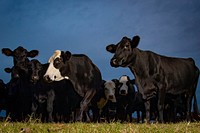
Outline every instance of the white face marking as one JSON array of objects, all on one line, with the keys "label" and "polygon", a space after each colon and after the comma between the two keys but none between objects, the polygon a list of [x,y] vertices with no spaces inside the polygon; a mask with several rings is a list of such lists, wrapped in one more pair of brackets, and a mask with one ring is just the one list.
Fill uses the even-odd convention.
[{"label": "white face marking", "polygon": [[126,76],[122,76],[121,78],[120,76],[119,83],[122,83],[122,85],[119,90],[119,94],[123,95],[127,95],[128,93],[128,87],[126,83],[128,82],[128,77]]},{"label": "white face marking", "polygon": [[112,81],[106,81],[104,85],[104,86],[105,91],[104,92],[107,99],[113,101],[111,102],[116,102],[115,91],[115,87],[116,89],[115,83]]},{"label": "white face marking", "polygon": [[61,74],[59,70],[60,69],[56,69],[53,64],[53,63],[56,58],[60,58],[61,54],[61,51],[60,50],[56,50],[52,56],[50,58],[48,62],[49,62],[49,66],[44,76],[44,77],[48,76],[51,81],[59,81],[65,79],[69,79],[69,77],[65,76],[66,77],[61,76]]}]

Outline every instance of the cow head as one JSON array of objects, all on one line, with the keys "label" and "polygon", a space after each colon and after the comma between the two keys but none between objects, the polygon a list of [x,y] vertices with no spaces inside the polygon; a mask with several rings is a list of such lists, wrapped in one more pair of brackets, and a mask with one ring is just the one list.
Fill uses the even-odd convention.
[{"label": "cow head", "polygon": [[115,82],[117,81],[112,80],[114,81],[105,81],[103,85],[105,95],[107,100],[109,100],[113,102],[116,102],[115,92],[116,90],[116,83]]},{"label": "cow head", "polygon": [[133,91],[132,90],[134,86],[133,86],[135,82],[135,80],[130,80],[129,76],[124,75],[120,77],[119,80],[119,85],[118,86],[119,90],[119,94],[122,95],[128,95],[129,91]]},{"label": "cow head", "polygon": [[67,50],[64,54],[64,52],[59,50],[56,50],[52,56],[50,57],[48,62],[49,64],[49,66],[45,74],[44,75],[44,79],[49,82],[54,81],[59,81],[65,79],[69,79],[68,75],[67,77],[66,75],[69,70],[67,70],[68,68],[65,63],[69,60],[70,60],[71,56],[71,53],[68,51]]},{"label": "cow head", "polygon": [[39,78],[40,74],[40,73],[42,70],[42,64],[36,59],[34,59],[30,61],[29,63],[30,77],[30,81],[33,83],[35,83],[39,80],[40,76]]},{"label": "cow head", "polygon": [[129,66],[130,63],[132,63],[135,55],[134,56],[133,49],[136,48],[138,46],[140,39],[140,37],[139,36],[135,36],[131,39],[133,40],[129,39],[131,38],[123,37],[121,41],[115,45],[116,44],[111,44],[106,47],[106,50],[111,53],[115,53],[113,57],[110,62],[111,66],[113,67],[117,67],[122,66],[120,67],[125,67]]},{"label": "cow head", "polygon": [[2,53],[6,55],[7,56],[12,56],[13,58],[14,66],[17,66],[26,71],[28,70],[27,66],[26,65],[27,60],[28,62],[28,57],[31,57],[32,58],[38,55],[39,51],[38,50],[34,50],[28,51],[24,48],[21,46],[18,47],[14,50],[12,52],[12,50],[8,48],[4,48],[2,49]]},{"label": "cow head", "polygon": [[20,73],[20,69],[16,66],[15,68],[14,66],[11,68],[6,68],[3,70],[7,73],[11,73],[11,78],[14,79],[19,79],[20,75],[19,77]]}]

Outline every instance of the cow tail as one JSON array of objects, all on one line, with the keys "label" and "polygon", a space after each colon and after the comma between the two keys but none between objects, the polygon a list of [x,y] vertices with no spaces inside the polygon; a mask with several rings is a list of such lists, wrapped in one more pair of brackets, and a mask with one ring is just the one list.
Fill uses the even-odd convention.
[{"label": "cow tail", "polygon": [[[193,109],[195,114],[199,114],[198,106],[196,97],[196,93],[195,92],[194,95]],[[200,72],[199,74],[199,70],[196,66],[196,74],[194,87],[195,91],[196,92],[197,85],[198,83],[199,76]]]}]

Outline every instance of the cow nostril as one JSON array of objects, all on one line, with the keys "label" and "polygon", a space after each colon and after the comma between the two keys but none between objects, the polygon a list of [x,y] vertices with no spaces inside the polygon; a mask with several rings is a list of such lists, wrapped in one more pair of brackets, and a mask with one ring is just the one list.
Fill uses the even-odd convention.
[{"label": "cow nostril", "polygon": [[19,74],[13,74],[13,77],[16,79],[20,78]]},{"label": "cow nostril", "polygon": [[54,79],[56,79],[56,76],[54,76]]},{"label": "cow nostril", "polygon": [[109,99],[113,99],[115,97],[113,95],[109,95]]},{"label": "cow nostril", "polygon": [[34,80],[34,81],[39,79],[38,76],[34,76],[33,75],[32,80]]},{"label": "cow nostril", "polygon": [[45,77],[44,75],[44,80],[48,82],[52,81],[51,80],[49,76],[47,74]]},{"label": "cow nostril", "polygon": [[126,93],[126,91],[125,90],[121,90],[120,93],[121,95],[125,95]]},{"label": "cow nostril", "polygon": [[112,62],[115,66],[117,64],[116,61],[118,60],[114,59],[113,58]]}]

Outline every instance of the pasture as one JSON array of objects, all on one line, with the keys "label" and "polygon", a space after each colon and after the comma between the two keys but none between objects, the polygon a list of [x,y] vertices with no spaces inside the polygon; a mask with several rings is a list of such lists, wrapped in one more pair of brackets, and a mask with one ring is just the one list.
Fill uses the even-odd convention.
[{"label": "pasture", "polygon": [[164,124],[157,124],[159,123],[151,124],[145,124],[125,123],[123,124],[118,122],[104,123],[84,123],[80,122],[72,123],[45,123],[35,122],[32,120],[24,123],[20,122],[10,122],[4,121],[6,122],[0,122],[0,133],[21,133],[19,132],[26,133],[54,133],[54,132],[59,133],[143,133],[145,132],[152,133],[199,133],[200,131],[200,122],[191,122],[193,123],[185,122],[178,123],[172,124],[174,123]]}]

